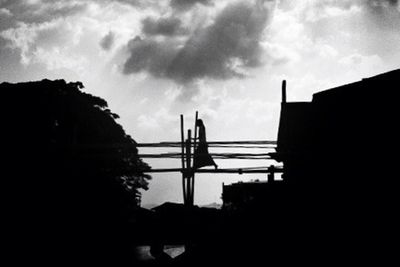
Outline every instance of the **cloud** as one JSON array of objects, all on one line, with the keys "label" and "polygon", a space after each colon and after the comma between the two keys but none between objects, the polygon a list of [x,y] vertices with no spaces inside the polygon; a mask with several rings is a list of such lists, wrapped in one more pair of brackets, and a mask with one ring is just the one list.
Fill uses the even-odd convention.
[{"label": "cloud", "polygon": [[145,71],[157,77],[167,77],[167,71],[172,60],[177,54],[177,49],[175,43],[172,41],[167,41],[159,42],[155,40],[149,39],[141,39],[140,37],[136,37],[128,43],[128,48],[130,52],[130,55],[127,61],[125,62],[123,72],[126,74],[137,73],[143,71]]},{"label": "cloud", "polygon": [[[39,24],[28,24],[21,22],[19,22],[17,27],[8,29],[0,32],[0,37],[1,37],[8,41],[8,45],[12,48],[21,50],[21,62],[26,65],[33,61],[41,61],[37,56],[47,49],[49,53],[51,49],[57,49],[63,45],[61,44],[69,44],[74,41],[76,33],[73,28],[62,19],[59,19]],[[56,54],[59,54],[60,48]],[[41,48],[41,52],[37,51]]]},{"label": "cloud", "polygon": [[303,14],[305,18],[311,21],[318,21],[316,20],[332,17],[337,17],[342,15],[346,15],[350,11],[360,11],[362,8],[364,12],[365,11],[379,13],[384,17],[386,12],[392,10],[399,12],[400,10],[400,5],[398,0],[343,0],[339,1],[325,0],[311,0],[307,1],[300,1],[294,5],[294,9]]},{"label": "cloud", "polygon": [[400,11],[400,2],[397,0],[345,0],[343,1],[323,1],[321,6],[330,7],[339,7],[343,9],[350,9],[356,7],[361,7],[365,9],[370,12],[379,13],[382,17],[386,17],[388,10],[389,12],[393,11],[399,13]]},{"label": "cloud", "polygon": [[199,4],[206,5],[210,5],[212,2],[212,0],[171,0],[170,3],[171,7],[178,10],[187,10],[194,6],[194,5]]},{"label": "cloud", "polygon": [[54,19],[62,18],[76,15],[80,14],[86,10],[87,6],[87,2],[82,0],[68,1],[60,1],[38,0],[34,1],[14,0],[6,0],[1,2],[0,8],[7,10],[14,15],[12,19],[6,23],[1,25],[0,29],[6,29],[10,27],[14,26],[21,22],[28,23],[42,23]]},{"label": "cloud", "polygon": [[268,20],[268,10],[257,3],[252,5],[241,1],[240,3],[227,6],[216,18],[214,23],[208,27],[192,35],[178,54],[170,66],[168,75],[183,83],[198,78],[208,77],[222,79],[244,76],[242,70],[247,67],[255,67],[261,65],[260,59],[261,53],[260,41]]},{"label": "cloud", "polygon": [[[62,1],[32,0],[16,1],[0,1],[0,9],[5,11],[0,14],[0,36],[4,41],[0,45],[8,47],[8,52],[12,49],[14,57],[24,66],[37,63],[42,64],[50,70],[63,68],[64,70],[68,69],[71,73],[79,71],[76,66],[84,62],[88,64],[97,60],[97,56],[101,53],[101,48],[106,49],[125,45],[134,33],[140,31],[140,14],[148,16],[147,11],[139,10],[132,5],[117,2],[107,1],[80,0]],[[102,60],[105,62],[114,56],[110,53],[105,57],[101,54]],[[7,65],[8,63],[3,61],[2,64]],[[119,40],[114,40],[117,35]],[[4,18],[7,13],[8,18]],[[133,16],[137,20],[132,20]]]},{"label": "cloud", "polygon": [[397,0],[367,0],[366,2],[369,6],[374,7],[383,7],[394,6],[398,5],[399,1]]},{"label": "cloud", "polygon": [[260,44],[270,13],[269,7],[263,4],[267,1],[257,1],[251,2],[236,2],[225,7],[215,18],[211,24],[194,30],[190,36],[182,43],[178,40],[170,38],[160,40],[135,38],[128,43],[129,57],[125,63],[122,71],[126,74],[137,73],[144,70],[155,77],[170,79],[180,84],[187,84],[201,78],[224,79],[235,77],[244,77],[248,69],[254,68],[262,65],[262,48]]},{"label": "cloud", "polygon": [[146,17],[142,22],[142,32],[146,34],[147,35],[162,35],[167,36],[182,35],[186,33],[187,31],[186,29],[182,27],[182,23],[180,19],[175,17],[170,17],[157,19],[150,17]]},{"label": "cloud", "polygon": [[[100,0],[100,1],[108,3],[117,2],[130,5],[135,7],[142,8],[152,8],[162,5],[167,1],[165,0]],[[97,0],[86,0],[84,1],[95,2],[99,0]]]},{"label": "cloud", "polygon": [[107,51],[111,49],[115,41],[115,33],[111,31],[109,33],[102,38],[100,42],[100,46],[105,50]]},{"label": "cloud", "polygon": [[40,47],[34,51],[32,55],[32,59],[33,63],[44,63],[47,69],[51,71],[53,70],[65,68],[66,69],[70,69],[78,71],[84,71],[84,64],[86,63],[85,59],[76,55],[70,55],[66,49],[58,48],[54,48],[47,50]]},{"label": "cloud", "polygon": [[[104,8],[111,10],[117,7],[128,9],[133,8],[140,10],[159,10],[168,4],[167,0],[67,0],[69,1],[61,0],[0,0],[0,18],[1,22],[0,27],[0,31],[12,27],[14,27],[21,22],[29,24],[34,23],[41,23],[55,19],[64,18],[80,15],[81,17],[87,15],[88,9],[97,10]],[[11,20],[3,20],[4,14],[12,14],[13,16]]]},{"label": "cloud", "polygon": [[142,128],[151,130],[158,129],[162,128],[162,129],[170,127],[175,121],[176,123],[176,117],[172,116],[169,112],[169,111],[164,107],[151,114],[143,114],[139,116],[137,120],[138,122],[138,126]]},{"label": "cloud", "polygon": [[370,18],[373,23],[382,29],[386,29],[393,30],[397,32],[400,26],[400,5],[399,1],[395,0],[383,0],[379,1],[375,0],[369,0],[365,3],[369,14]]},{"label": "cloud", "polygon": [[[378,0],[345,0],[341,1],[323,0],[311,0],[307,1],[299,1],[283,11],[280,9],[275,13],[274,22],[283,15],[289,17],[294,23],[279,26],[278,31],[284,31],[296,24],[303,32],[299,38],[309,38],[308,43],[304,42],[296,37],[295,43],[297,48],[303,43],[312,48],[315,42],[326,43],[336,49],[340,54],[347,53],[376,54],[387,59],[397,50],[400,34],[399,30],[400,26],[400,16],[399,1]],[[271,46],[279,46],[279,50],[282,51],[282,42],[273,39],[270,43]],[[278,32],[273,38],[277,35],[282,35]],[[305,55],[303,51],[299,54]]]},{"label": "cloud", "polygon": [[11,17],[13,14],[6,8],[0,8],[0,18],[3,17]]}]

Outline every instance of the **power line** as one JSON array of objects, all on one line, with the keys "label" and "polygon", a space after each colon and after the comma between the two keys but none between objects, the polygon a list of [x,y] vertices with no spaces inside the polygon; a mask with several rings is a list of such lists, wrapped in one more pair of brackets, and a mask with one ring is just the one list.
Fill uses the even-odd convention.
[{"label": "power line", "polygon": [[[216,159],[263,159],[263,160],[267,159],[271,159],[270,154],[271,153],[217,153],[210,153],[209,155]],[[138,156],[141,158],[163,158],[174,159],[178,159],[182,158],[180,153],[161,153],[159,154],[139,154]],[[191,154],[191,158],[195,157]]]},{"label": "power line", "polygon": [[246,145],[248,146],[240,145],[212,145],[208,147],[221,148],[252,148],[269,149],[275,149],[276,147],[276,145],[266,145],[262,146],[258,145]]},{"label": "power line", "polygon": [[[160,142],[158,143],[119,143],[103,144],[99,143],[83,144],[79,144],[75,145],[76,148],[83,149],[122,149],[126,148],[130,149],[136,147],[162,148],[181,148],[181,142]],[[209,147],[220,148],[247,148],[272,149],[276,148],[276,141],[217,141],[213,142],[207,142]],[[59,147],[65,147],[64,145]],[[193,143],[190,144],[193,146]]]},{"label": "power line", "polygon": [[[262,173],[283,173],[283,167],[279,166],[280,167],[274,166],[270,166],[268,167],[262,167],[256,168],[258,167],[244,168],[239,168],[217,169],[198,169],[197,168],[196,173],[236,173],[241,174]],[[147,173],[159,173],[178,172],[183,172],[187,170],[180,168],[166,168],[164,169],[151,169],[144,172]]]},{"label": "power line", "polygon": [[[250,147],[250,146],[255,145],[253,146],[259,145],[257,146],[266,145],[274,145],[274,147],[277,143],[276,141],[264,140],[257,140],[253,141],[213,141],[207,142],[207,143],[209,147],[220,146],[228,146],[226,147],[241,145],[246,145]],[[139,143],[135,145],[138,147],[181,147],[181,142],[161,142],[157,143]]]}]

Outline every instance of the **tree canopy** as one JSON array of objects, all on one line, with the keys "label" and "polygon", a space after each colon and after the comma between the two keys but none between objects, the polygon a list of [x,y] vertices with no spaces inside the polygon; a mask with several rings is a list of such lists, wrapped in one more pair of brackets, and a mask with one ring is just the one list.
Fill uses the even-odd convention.
[{"label": "tree canopy", "polygon": [[[8,83],[0,83],[0,92],[2,96],[1,112],[3,116],[2,139],[6,149],[6,175],[3,179],[3,184],[8,191],[9,208],[15,216],[16,220],[22,222],[19,233],[25,237],[41,231],[40,239],[47,237],[57,244],[63,243],[75,236],[77,243],[74,247],[75,252],[80,248],[100,255],[106,251],[111,258],[121,252],[134,236],[137,229],[130,229],[129,220],[133,210],[138,206],[139,189],[147,189],[150,177],[143,172],[151,168],[138,157],[137,144],[116,121],[119,116],[111,112],[105,100],[84,92],[82,82],[67,83],[63,80],[43,81],[12,84]],[[50,233],[53,229],[57,239]]]}]

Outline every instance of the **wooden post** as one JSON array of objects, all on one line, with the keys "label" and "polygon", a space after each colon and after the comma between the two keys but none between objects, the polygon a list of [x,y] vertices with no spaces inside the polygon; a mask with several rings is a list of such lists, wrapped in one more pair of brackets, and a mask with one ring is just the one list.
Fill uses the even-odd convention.
[{"label": "wooden post", "polygon": [[[195,152],[196,151],[196,147],[198,134],[197,125],[198,115],[198,111],[196,111],[195,116],[194,136],[193,151],[193,156]],[[192,176],[191,181],[192,194],[192,198],[191,201],[192,205],[194,204],[194,200],[195,176],[195,169],[193,168]],[[194,159],[193,161],[193,167],[194,165]]]},{"label": "wooden post", "polygon": [[186,177],[185,168],[185,153],[184,134],[184,118],[182,114],[180,116],[180,121],[181,139],[181,155],[182,173],[182,180],[183,196],[183,200],[186,205],[187,199],[186,187],[185,182],[186,180],[185,175]]},{"label": "wooden post", "polygon": [[188,134],[186,142],[186,174],[187,172],[186,181],[186,188],[187,197],[186,195],[187,201],[187,205],[192,206],[192,197],[191,178],[191,135],[191,131],[189,128],[188,133]]},{"label": "wooden post", "polygon": [[275,166],[271,165],[273,166],[271,166],[267,169],[269,169],[268,179],[268,183],[274,183],[275,181]]},{"label": "wooden post", "polygon": [[194,149],[196,148],[197,140],[197,132],[198,134],[197,128],[198,112],[199,111],[196,111],[195,116],[195,121],[194,136]]}]

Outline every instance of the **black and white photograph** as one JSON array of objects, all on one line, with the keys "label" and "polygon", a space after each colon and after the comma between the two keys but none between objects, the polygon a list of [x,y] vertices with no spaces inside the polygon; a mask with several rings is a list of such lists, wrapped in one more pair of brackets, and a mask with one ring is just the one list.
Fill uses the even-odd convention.
[{"label": "black and white photograph", "polygon": [[399,259],[399,192],[397,166],[398,141],[400,73],[400,1],[396,0],[0,0],[0,69],[2,164],[2,236],[6,266],[301,266],[355,265],[390,266]]}]

